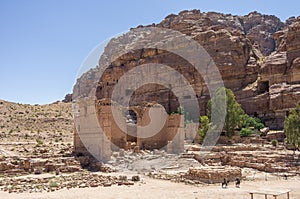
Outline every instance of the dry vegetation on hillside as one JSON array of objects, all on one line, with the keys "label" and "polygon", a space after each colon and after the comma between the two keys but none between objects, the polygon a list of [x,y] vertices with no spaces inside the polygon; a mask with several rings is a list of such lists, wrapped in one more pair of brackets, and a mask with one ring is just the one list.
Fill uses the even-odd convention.
[{"label": "dry vegetation on hillside", "polygon": [[72,107],[71,103],[66,103],[60,102],[44,105],[34,105],[14,103],[0,100],[0,146],[7,151],[17,153],[20,155],[30,155],[31,150],[35,147],[44,148],[50,148],[46,151],[59,149],[60,147],[65,145],[71,148],[73,138],[73,128]]}]

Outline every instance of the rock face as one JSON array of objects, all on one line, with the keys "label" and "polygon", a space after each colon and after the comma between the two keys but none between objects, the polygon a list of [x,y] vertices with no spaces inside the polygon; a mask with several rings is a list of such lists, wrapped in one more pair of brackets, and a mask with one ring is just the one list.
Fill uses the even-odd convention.
[{"label": "rock face", "polygon": [[[190,37],[202,45],[213,59],[221,74],[225,86],[233,90],[237,99],[248,114],[260,117],[272,129],[279,129],[283,127],[284,118],[300,99],[300,18],[291,18],[285,23],[281,22],[277,17],[253,12],[245,16],[237,16],[212,12],[202,13],[198,10],[183,11],[176,15],[172,14],[166,17],[161,23],[148,26],[176,30]],[[109,56],[102,56],[97,67],[89,71],[80,77],[74,87],[73,96],[86,96],[92,91],[87,87],[92,83],[99,82],[95,94],[97,99],[106,99],[110,97],[115,86],[122,75],[131,69],[139,65],[149,63],[159,63],[166,64],[184,75],[196,92],[199,103],[201,115],[206,114],[207,103],[210,97],[208,90],[201,76],[197,76],[191,65],[178,56],[162,50],[146,48],[150,40],[143,40],[145,48],[124,54],[111,63]],[[170,95],[170,89],[153,85],[146,89],[142,88],[138,89],[132,98],[131,103],[135,106],[140,104],[146,96],[152,102],[158,102],[170,113],[178,108],[178,102],[174,96]],[[119,48],[126,48],[130,45],[122,43],[120,37],[110,41],[106,47],[104,53],[106,55]],[[109,66],[101,77],[97,77],[97,70],[109,62]],[[129,43],[133,46],[142,45],[139,43]],[[169,38],[161,38],[166,41]],[[137,30],[140,26],[131,31]]]},{"label": "rock face", "polygon": [[272,129],[279,129],[283,127],[284,118],[288,115],[290,109],[294,107],[300,101],[300,63],[300,40],[299,42],[300,34],[300,18],[298,17],[290,26],[274,34],[274,38],[276,39],[277,47],[276,51],[267,57],[265,59],[259,71],[258,85],[257,90],[257,95],[249,98],[242,99],[242,96],[237,96],[248,114],[256,114],[261,117],[264,118],[268,126]]},{"label": "rock face", "polygon": [[62,101],[62,102],[67,103],[72,102],[72,94],[66,94],[63,100]]},{"label": "rock face", "polygon": [[[214,12],[202,13],[198,10],[194,10],[190,11],[183,11],[176,15],[170,15],[163,20],[158,26],[174,29],[182,32],[186,34],[195,34],[195,29],[200,32],[208,28],[203,26],[203,22],[206,22],[206,25],[215,27],[213,29],[226,29],[229,31],[237,30],[243,33],[250,40],[251,44],[260,50],[264,55],[268,55],[275,50],[276,46],[273,36],[274,33],[282,29],[286,26],[280,19],[272,15],[264,15],[257,12],[252,12],[247,15],[243,16],[237,16],[235,15],[218,13]],[[292,23],[294,18],[290,18],[287,22],[287,24]],[[199,24],[199,20],[200,20],[202,24]]]}]

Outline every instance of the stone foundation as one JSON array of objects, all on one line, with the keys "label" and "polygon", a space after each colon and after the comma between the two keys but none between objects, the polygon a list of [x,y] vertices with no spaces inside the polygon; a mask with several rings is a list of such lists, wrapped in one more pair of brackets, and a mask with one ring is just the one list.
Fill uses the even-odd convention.
[{"label": "stone foundation", "polygon": [[231,181],[235,181],[237,177],[238,178],[241,179],[242,177],[242,171],[240,168],[234,167],[229,167],[225,166],[227,167],[204,167],[194,168],[190,168],[185,177],[191,180],[197,180],[202,182],[211,184],[214,183],[220,183],[224,181],[224,179]]}]

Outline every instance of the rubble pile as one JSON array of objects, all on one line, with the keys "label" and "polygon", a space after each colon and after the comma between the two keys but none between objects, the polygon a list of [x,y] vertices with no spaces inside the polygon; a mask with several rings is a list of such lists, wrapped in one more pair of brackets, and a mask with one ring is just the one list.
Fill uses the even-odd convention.
[{"label": "rubble pile", "polygon": [[44,159],[40,158],[31,158],[11,157],[7,158],[3,157],[0,157],[0,173],[4,175],[19,175],[32,173],[37,174],[52,172],[57,172],[68,173],[80,171],[82,170],[80,163],[80,162],[75,159],[75,157],[65,157]]},{"label": "rubble pile", "polygon": [[120,176],[119,178],[115,176],[107,176],[96,174],[84,172],[75,173],[70,175],[64,175],[48,177],[33,178],[31,177],[7,178],[3,178],[0,182],[0,190],[5,191],[11,193],[21,193],[26,192],[30,193],[35,192],[50,192],[66,188],[66,189],[77,188],[99,187],[100,186],[108,187],[114,185],[119,185],[117,186],[125,185],[129,186],[134,184],[134,182],[125,178]]},{"label": "rubble pile", "polygon": [[293,151],[287,150],[283,147],[278,147],[275,149],[274,147],[267,145],[268,146],[253,145],[237,144],[239,145],[225,146],[215,146],[212,151],[212,152],[205,156],[201,156],[195,152],[191,152],[192,154],[194,153],[194,158],[199,161],[202,165],[207,166],[228,166],[244,168],[250,168],[265,172],[274,173],[290,173],[291,175],[295,175],[299,174],[300,167],[299,160],[299,156],[295,155]]}]

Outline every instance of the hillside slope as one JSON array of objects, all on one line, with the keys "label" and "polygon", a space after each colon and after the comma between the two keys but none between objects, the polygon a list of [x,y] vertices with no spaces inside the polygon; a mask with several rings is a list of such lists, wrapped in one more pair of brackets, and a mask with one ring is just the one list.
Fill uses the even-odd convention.
[{"label": "hillside slope", "polygon": [[60,102],[44,105],[31,105],[14,103],[0,100],[0,146],[5,154],[12,152],[22,156],[32,155],[35,146],[40,145],[39,149],[47,148],[55,151],[66,145],[72,151],[73,139],[73,128],[72,107],[71,103],[66,103]]}]

